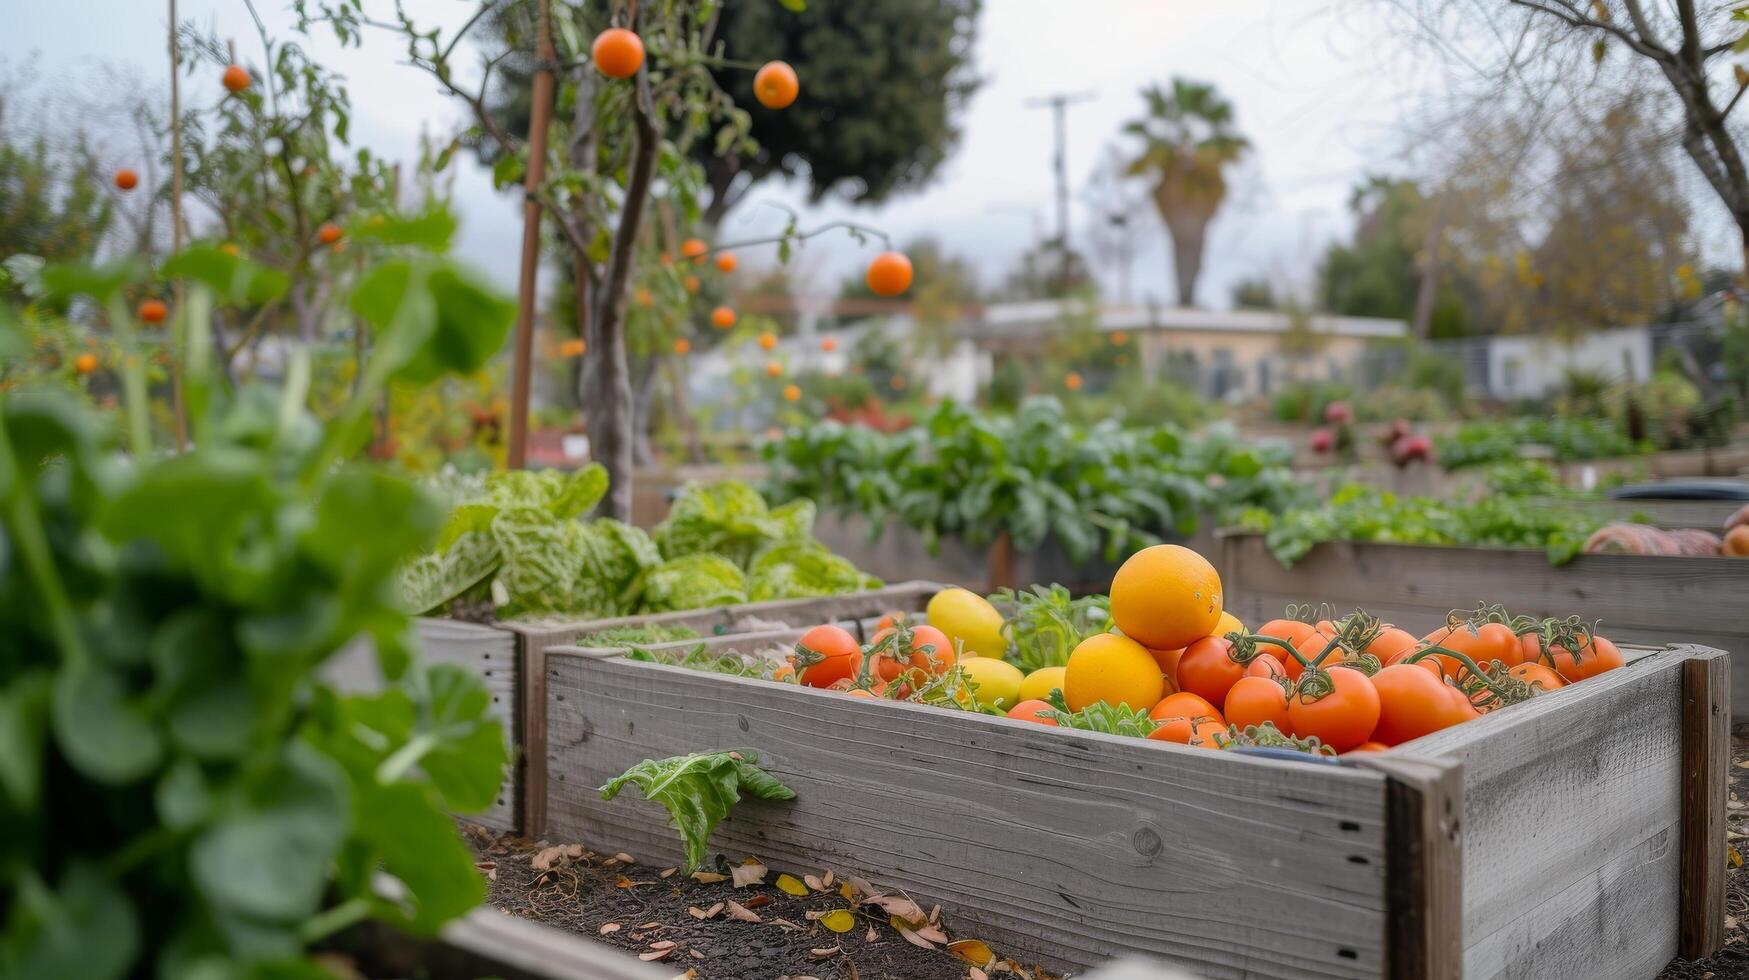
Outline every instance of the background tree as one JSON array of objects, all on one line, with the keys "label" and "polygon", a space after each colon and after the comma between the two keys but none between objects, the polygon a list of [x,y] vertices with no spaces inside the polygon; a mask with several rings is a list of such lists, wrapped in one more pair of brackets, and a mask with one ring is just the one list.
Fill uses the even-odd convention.
[{"label": "background tree", "polygon": [[1242,279],[1232,286],[1232,301],[1235,308],[1255,310],[1274,310],[1278,305],[1274,287],[1268,279],[1259,277]]},{"label": "background tree", "polygon": [[767,110],[753,99],[751,72],[730,68],[714,69],[719,85],[749,114],[759,142],[756,149],[717,147],[704,140],[694,145],[691,155],[704,169],[710,194],[702,219],[714,228],[751,187],[775,174],[805,177],[811,201],[837,192],[858,203],[879,203],[894,194],[924,186],[954,149],[960,134],[958,115],[978,84],[971,67],[971,51],[982,0],[885,0],[879,3],[811,3],[799,12],[772,0],[727,0],[721,6],[716,35],[733,59],[756,62],[774,59],[816,67],[804,81],[806,111]]},{"label": "background tree", "polygon": [[1200,274],[1207,229],[1229,192],[1224,172],[1249,149],[1248,141],[1233,130],[1233,107],[1210,85],[1174,77],[1169,91],[1156,83],[1142,92],[1146,113],[1123,127],[1125,132],[1140,139],[1143,147],[1130,165],[1130,173],[1152,180],[1154,202],[1172,239],[1174,279],[1179,306],[1194,306],[1196,282]]}]

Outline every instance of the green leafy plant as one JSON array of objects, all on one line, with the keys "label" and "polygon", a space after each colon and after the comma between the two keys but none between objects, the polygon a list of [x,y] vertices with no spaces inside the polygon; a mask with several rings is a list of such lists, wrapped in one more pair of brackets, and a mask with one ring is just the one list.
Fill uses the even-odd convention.
[{"label": "green leafy plant", "polygon": [[1519,459],[1524,446],[1537,445],[1548,447],[1556,459],[1566,461],[1630,455],[1650,450],[1650,445],[1636,442],[1614,422],[1607,419],[1550,417],[1471,422],[1461,426],[1453,434],[1437,436],[1434,441],[1435,456],[1446,470],[1454,470]]},{"label": "green leafy plant", "polygon": [[1220,521],[1251,505],[1279,511],[1301,497],[1287,464],[1287,453],[1244,445],[1230,427],[1216,426],[1203,436],[1190,436],[1171,426],[1125,428],[1111,421],[1083,427],[1072,424],[1055,398],[1028,399],[1013,416],[985,415],[952,403],[941,405],[925,424],[892,434],[828,422],[792,430],[763,449],[773,469],[773,500],[812,499],[841,513],[865,516],[876,538],[890,521],[916,529],[933,554],[943,536],[958,536],[979,547],[1008,532],[1017,548],[1030,551],[1052,538],[1077,563],[1101,553],[1108,562],[1163,538],[1192,535],[1205,515]]},{"label": "green leafy plant", "polygon": [[763,800],[780,801],[795,799],[795,793],[759,767],[758,754],[749,750],[696,753],[659,760],[643,760],[599,788],[604,800],[612,800],[628,782],[636,785],[647,799],[665,806],[686,847],[688,873],[706,862],[709,837],[716,824],[729,815],[744,792]]},{"label": "green leafy plant", "polygon": [[[0,871],[7,913],[0,931],[0,974],[99,980],[139,975],[314,976],[305,945],[367,917],[426,933],[477,905],[485,889],[448,813],[484,809],[499,789],[507,748],[487,692],[469,671],[420,663],[407,616],[396,603],[395,568],[439,533],[443,505],[418,487],[369,465],[346,462],[369,435],[370,411],[389,379],[472,370],[505,339],[510,319],[506,306],[438,260],[384,263],[364,279],[376,351],[351,399],[326,430],[306,410],[308,356],[294,347],[283,389],[215,390],[209,319],[213,295],[250,281],[248,263],[198,249],[182,271],[195,281],[178,316],[192,451],[156,457],[144,422],[145,387],[138,357],[123,356],[131,460],[115,455],[102,422],[61,392],[0,394],[0,555],[0,671]],[[49,267],[49,289],[90,297],[130,356],[138,333],[118,299],[140,270]],[[365,638],[374,645],[386,687],[378,695],[342,695],[321,679],[319,667],[344,646]],[[457,343],[444,305],[469,309],[467,342]],[[380,870],[405,886],[390,899],[372,884]],[[0,349],[17,344],[0,323]]]},{"label": "green leafy plant", "polygon": [[689,627],[674,625],[648,624],[650,625],[617,627],[579,635],[574,642],[578,647],[637,647],[699,638],[699,634]]},{"label": "green leafy plant", "polygon": [[1130,708],[1125,704],[1113,705],[1102,700],[1077,711],[1070,712],[1060,689],[1050,692],[1049,701],[1054,710],[1052,716],[1060,727],[1131,737],[1148,737],[1160,724],[1150,718],[1146,710]]},{"label": "green leafy plant", "polygon": [[1473,502],[1445,501],[1422,497],[1404,497],[1359,484],[1343,487],[1322,504],[1274,515],[1257,509],[1247,512],[1242,521],[1244,527],[1263,532],[1270,551],[1285,565],[1293,565],[1316,545],[1326,541],[1359,541],[1458,546],[1543,549],[1552,564],[1561,565],[1579,554],[1587,538],[1604,522],[1568,506],[1539,504],[1534,501],[1497,494],[1486,495]]},{"label": "green leafy plant", "polygon": [[1066,666],[1070,654],[1078,644],[1089,636],[1109,630],[1111,626],[1109,598],[1100,594],[1075,598],[1067,588],[1054,584],[1050,586],[1035,585],[1030,591],[1002,590],[989,598],[1004,618],[1003,632],[1010,646],[1004,658],[1025,672],[1053,666]]},{"label": "green leafy plant", "polygon": [[649,649],[643,646],[635,646],[627,651],[625,659],[674,666],[705,672],[744,677],[769,679],[778,664],[774,661],[742,656],[738,654],[712,654],[704,644],[696,644],[681,652]]}]

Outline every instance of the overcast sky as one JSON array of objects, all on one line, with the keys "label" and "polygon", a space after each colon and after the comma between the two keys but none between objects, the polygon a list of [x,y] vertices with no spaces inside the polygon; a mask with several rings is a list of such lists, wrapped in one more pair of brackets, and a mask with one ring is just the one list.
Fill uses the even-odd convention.
[{"label": "overcast sky", "polygon": [[[1199,298],[1204,305],[1227,306],[1233,281],[1256,276],[1303,283],[1320,247],[1352,226],[1345,204],[1350,187],[1367,172],[1397,172],[1408,121],[1425,102],[1433,75],[1364,0],[1103,0],[1072,4],[1059,0],[988,0],[978,26],[975,69],[984,82],[964,114],[961,147],[929,188],[876,209],[855,209],[833,201],[806,210],[808,221],[850,216],[904,239],[930,233],[973,260],[992,284],[1021,252],[1054,229],[1051,114],[1025,105],[1029,99],[1059,91],[1092,93],[1094,100],[1072,107],[1068,118],[1074,243],[1087,252],[1086,224],[1092,212],[1082,191],[1107,144],[1121,142],[1121,124],[1140,112],[1139,88],[1176,74],[1214,83],[1236,106],[1238,125],[1255,147],[1208,244]],[[10,75],[92,78],[104,67],[119,66],[141,86],[167,88],[165,4],[148,0],[13,0],[0,48]],[[361,49],[341,50],[324,36],[312,45],[316,56],[347,79],[354,104],[353,140],[391,158],[413,159],[421,131],[448,136],[463,113],[420,72],[401,63],[399,47],[379,33]],[[521,213],[512,194],[494,194],[485,173],[469,164],[457,179],[456,196],[463,221],[461,253],[506,284],[513,283]],[[1164,234],[1150,207],[1142,210],[1131,296],[1166,301],[1172,296]],[[835,236],[814,240],[798,253],[799,271],[826,292],[876,250]],[[244,60],[260,64],[260,49],[242,0],[182,0],[180,16],[235,39]],[[760,199],[802,206],[800,189],[768,182],[730,216],[725,235],[749,238],[782,222]],[[406,0],[416,17],[436,23],[460,21],[473,6],[471,0]],[[275,35],[290,37],[290,4],[261,0],[261,13]],[[1115,258],[1094,259],[1108,295],[1115,297],[1120,279]],[[196,103],[217,95],[217,78],[206,92],[195,80],[183,89]],[[807,73],[830,67],[799,65],[803,97],[791,111],[806,111]],[[743,255],[752,267],[775,256]]]}]

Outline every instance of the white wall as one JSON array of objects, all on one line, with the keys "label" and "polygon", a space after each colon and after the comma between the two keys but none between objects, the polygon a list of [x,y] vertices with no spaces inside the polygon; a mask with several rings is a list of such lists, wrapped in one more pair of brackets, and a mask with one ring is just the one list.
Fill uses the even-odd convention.
[{"label": "white wall", "polygon": [[1613,380],[1643,380],[1650,376],[1652,361],[1652,344],[1650,331],[1642,326],[1589,333],[1571,343],[1548,337],[1506,336],[1490,338],[1488,342],[1488,365],[1490,388],[1498,397],[1541,397],[1562,388],[1565,373],[1571,368],[1601,374]]}]

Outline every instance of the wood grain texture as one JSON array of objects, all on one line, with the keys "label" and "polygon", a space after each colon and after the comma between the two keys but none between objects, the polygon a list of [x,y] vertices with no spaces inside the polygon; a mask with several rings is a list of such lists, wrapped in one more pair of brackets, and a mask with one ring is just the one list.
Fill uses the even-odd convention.
[{"label": "wood grain texture", "polygon": [[[511,830],[517,827],[519,757],[518,667],[514,634],[501,629],[448,619],[418,618],[413,623],[426,662],[457,665],[479,676],[491,697],[490,713],[502,723],[513,759],[491,809],[469,818],[496,830]],[[373,646],[363,640],[344,649],[323,665],[322,676],[342,691],[366,693],[382,690],[382,678]]]},{"label": "wood grain texture", "polygon": [[437,938],[413,937],[372,922],[361,929],[359,955],[373,969],[372,976],[418,976],[433,980],[472,980],[481,976],[514,980],[672,980],[676,968],[641,962],[629,953],[588,938],[506,914],[495,908],[483,907],[444,927]]},{"label": "wood grain texture", "polygon": [[1680,646],[1498,713],[1398,746],[1397,754],[1461,761],[1464,773],[1463,974],[1470,978],[1513,977],[1645,978],[1656,974],[1677,952],[1680,818],[1682,666],[1697,650]]},{"label": "wood grain texture", "polygon": [[1612,640],[1650,644],[1687,643],[1722,648],[1739,660],[1731,700],[1732,714],[1749,719],[1749,615],[1743,614],[1743,596],[1749,596],[1749,562],[1735,559],[1601,554],[1582,555],[1563,567],[1550,566],[1541,551],[1333,542],[1318,545],[1290,569],[1282,566],[1268,551],[1260,534],[1222,533],[1223,583],[1231,611],[1252,625],[1282,615],[1285,604],[1329,602],[1338,614],[1359,607],[1419,634],[1436,626],[1452,609],[1473,608],[1478,601],[1504,603],[1512,613],[1539,617],[1576,615],[1600,622],[1600,630]]},{"label": "wood grain texture", "polygon": [[780,867],[858,872],[950,910],[949,929],[1050,964],[1087,967],[1124,952],[1157,956],[1211,977],[1340,977],[1380,975],[1384,961],[1384,776],[1358,769],[1230,755],[899,703],[871,703],[813,690],[618,659],[572,657],[549,651],[549,837],[627,850],[643,860],[676,860],[682,852],[663,810],[631,793],[604,803],[595,787],[640,760],[719,748],[756,749],[766,767],[799,794],[791,803],[746,802],[713,834],[712,851],[735,860],[752,853]]},{"label": "wood grain texture", "polygon": [[1353,756],[1356,765],[1381,772],[1388,778],[1386,839],[1387,895],[1390,911],[1387,921],[1387,976],[1400,980],[1461,980],[1463,973],[1462,898],[1462,828],[1464,773],[1461,764],[1446,758],[1416,758],[1395,753],[1370,753]]},{"label": "wood grain texture", "polygon": [[519,806],[517,827],[524,835],[538,839],[546,833],[548,793],[547,774],[546,660],[549,649],[570,645],[580,635],[609,628],[656,623],[689,627],[703,634],[727,634],[791,626],[837,622],[854,626],[860,635],[863,621],[891,611],[914,612],[924,609],[929,599],[944,586],[936,582],[913,580],[877,589],[844,595],[754,603],[708,609],[589,622],[503,624],[516,635],[517,661],[520,670],[518,731],[523,752],[518,761]]},{"label": "wood grain texture", "polygon": [[1692,960],[1716,953],[1724,944],[1725,824],[1730,748],[1729,659],[1716,650],[1697,654],[1682,664],[1682,776],[1680,916],[1679,955]]}]

